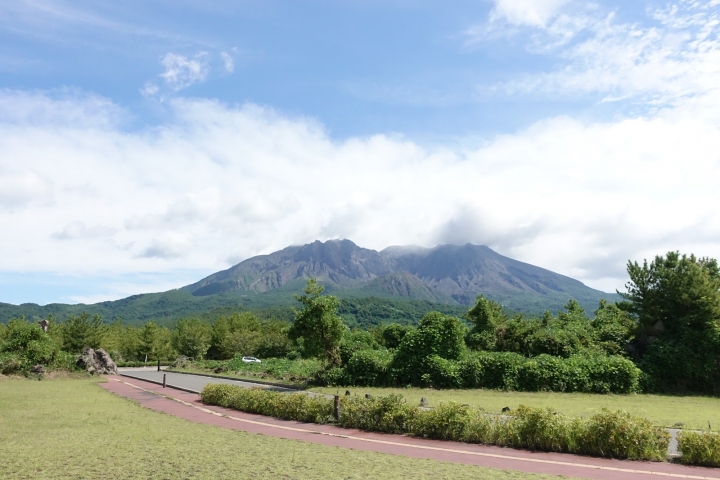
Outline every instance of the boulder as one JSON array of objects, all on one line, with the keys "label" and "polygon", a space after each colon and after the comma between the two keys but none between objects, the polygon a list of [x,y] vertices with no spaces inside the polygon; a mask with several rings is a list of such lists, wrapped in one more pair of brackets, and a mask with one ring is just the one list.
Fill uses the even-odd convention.
[{"label": "boulder", "polygon": [[32,366],[30,370],[32,374],[43,375],[46,371],[44,366],[40,364],[39,364]]},{"label": "boulder", "polygon": [[92,348],[86,347],[76,362],[76,366],[86,371],[91,374],[99,374],[103,375],[110,374],[117,374],[117,366],[110,356],[102,349],[93,350]]}]

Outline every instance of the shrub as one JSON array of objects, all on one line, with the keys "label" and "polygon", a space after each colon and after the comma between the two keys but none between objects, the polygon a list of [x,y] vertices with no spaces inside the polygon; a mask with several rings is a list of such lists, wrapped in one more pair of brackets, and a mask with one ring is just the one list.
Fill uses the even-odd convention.
[{"label": "shrub", "polygon": [[542,355],[528,359],[512,352],[481,352],[469,355],[458,363],[458,374],[464,388],[483,388],[528,391],[553,391],[599,393],[631,393],[641,390],[639,385],[641,372],[629,359],[617,356],[607,357],[596,355],[576,355],[569,358],[554,357],[549,355]]},{"label": "shrub", "polygon": [[424,366],[425,373],[421,376],[422,383],[426,386],[430,386],[434,388],[461,388],[463,384],[459,363],[455,361],[443,358],[437,355],[434,355],[425,359]]},{"label": "shrub", "polygon": [[[502,445],[546,451],[579,453],[587,455],[645,460],[662,460],[666,454],[670,435],[659,427],[652,426],[649,421],[631,416],[623,411],[612,412],[604,411],[588,420],[569,419],[552,411],[522,406],[515,413],[504,418],[487,415],[480,409],[452,403],[438,405],[434,410],[424,411],[408,404],[401,395],[393,394],[383,397],[362,398],[357,396],[341,398],[339,426],[377,432],[412,435],[427,438]],[[302,394],[285,394],[257,388],[250,389],[224,384],[208,384],[201,393],[201,399],[204,403],[291,420],[320,423],[332,422],[333,401],[325,397],[312,397]],[[684,432],[681,438],[684,462],[710,465],[719,460],[720,435],[714,434],[700,438]]]},{"label": "shrub", "polygon": [[414,436],[426,438],[461,441],[471,443],[492,443],[494,420],[481,409],[458,404],[453,402],[439,404],[435,409],[428,411],[421,411],[411,420],[409,433]]},{"label": "shrub", "polygon": [[576,453],[616,458],[652,460],[660,461],[665,458],[670,438],[668,433],[663,428],[653,426],[648,420],[633,416],[622,410],[612,412],[605,410],[593,416],[578,429],[576,443]]},{"label": "shrub", "polygon": [[366,386],[381,386],[391,384],[392,380],[389,367],[392,360],[392,353],[386,350],[361,350],[354,353],[347,362],[345,380],[349,385]]},{"label": "shrub", "polygon": [[56,368],[56,362],[61,355],[59,347],[48,334],[36,325],[23,320],[13,320],[8,325],[4,334],[5,340],[0,346],[0,370],[4,374],[19,374],[26,373],[33,365],[41,364],[49,368]]},{"label": "shrub", "polygon": [[578,369],[583,374],[583,380],[588,382],[584,386],[578,384],[577,390],[589,393],[633,393],[640,390],[639,383],[641,372],[629,359],[618,356],[582,356],[578,355],[569,358],[569,365]]},{"label": "shrub", "polygon": [[716,432],[709,432],[705,433],[690,431],[680,431],[677,436],[678,444],[678,449],[682,455],[679,459],[680,463],[699,465],[713,467],[720,467],[720,433]]},{"label": "shrub", "polygon": [[518,385],[518,371],[526,359],[517,353],[507,352],[479,352],[467,356],[458,363],[459,374],[464,388],[481,388],[514,390]]},{"label": "shrub", "polygon": [[369,331],[355,329],[355,330],[345,332],[340,342],[339,348],[342,364],[347,364],[352,356],[356,353],[361,351],[376,350],[380,347],[375,338]]},{"label": "shrub", "polygon": [[544,451],[563,452],[572,451],[574,446],[573,431],[573,424],[565,417],[549,409],[533,408],[521,405],[507,421],[497,423],[495,441],[498,445]]},{"label": "shrub", "polygon": [[22,372],[28,368],[26,362],[19,354],[11,352],[2,352],[0,355],[0,372],[4,375],[8,375],[17,374]]},{"label": "shrub", "polygon": [[427,358],[434,355],[451,360],[459,360],[464,350],[464,334],[466,329],[459,319],[436,312],[430,312],[423,317],[419,323],[417,328],[408,332],[403,338],[394,357],[391,368],[398,381],[405,384],[414,384],[418,385],[423,383],[422,376],[427,373]]},{"label": "shrub", "polygon": [[402,434],[407,433],[414,418],[418,415],[419,409],[414,406],[408,405],[402,395],[396,394],[391,394],[387,396],[368,398],[358,397],[342,398],[340,414],[339,425],[348,428],[355,428],[368,431]]},{"label": "shrub", "polygon": [[329,386],[344,386],[353,384],[347,379],[347,371],[345,368],[337,367],[331,367],[320,371],[315,375],[314,383],[318,385]]},{"label": "shrub", "polygon": [[321,396],[310,396],[303,394],[285,394],[260,388],[248,389],[233,385],[221,384],[207,384],[199,395],[203,403],[225,407],[251,413],[255,413],[283,419],[317,423],[326,423],[333,419],[333,401]]}]

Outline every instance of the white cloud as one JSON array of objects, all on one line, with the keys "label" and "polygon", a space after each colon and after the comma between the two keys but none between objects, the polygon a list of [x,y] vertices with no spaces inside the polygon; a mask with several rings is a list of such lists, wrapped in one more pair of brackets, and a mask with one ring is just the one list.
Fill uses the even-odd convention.
[{"label": "white cloud", "polygon": [[159,92],[160,89],[156,83],[149,81],[150,82],[146,82],[146,83],[140,91],[141,94],[146,97],[151,97],[155,95]]},{"label": "white cloud", "polygon": [[618,21],[615,15],[600,10],[573,15],[560,15],[549,22],[543,31],[532,36],[528,47],[532,52],[552,55],[558,61],[558,68],[548,72],[530,74],[490,88],[481,88],[486,94],[535,95],[557,99],[587,95],[596,95],[605,102],[631,101],[645,109],[684,105],[701,96],[707,101],[716,101],[720,90],[720,15],[710,2],[682,1],[678,4],[652,10],[644,23],[625,23]]},{"label": "white cloud", "polygon": [[192,245],[191,234],[184,232],[171,232],[162,233],[159,237],[153,239],[150,245],[137,255],[138,258],[156,258],[166,260],[176,259],[182,257]]},{"label": "white cloud", "polygon": [[[9,210],[23,207],[35,200],[41,199],[47,193],[48,183],[39,175],[35,171],[21,170],[7,170],[0,165],[0,210],[5,209]],[[5,153],[11,156],[11,151]]]},{"label": "white cloud", "polygon": [[[0,178],[10,185],[23,178],[31,186],[14,192],[0,188],[11,208],[0,209],[0,223],[14,234],[0,236],[0,269],[4,272],[54,272],[67,275],[130,274],[137,271],[165,273],[162,289],[173,272],[219,270],[240,259],[317,239],[347,238],[372,249],[395,244],[486,243],[506,255],[576,277],[607,290],[622,287],[625,262],[676,249],[720,258],[719,179],[720,123],[712,105],[689,103],[648,116],[604,122],[586,122],[564,117],[544,120],[525,130],[489,139],[482,148],[426,147],[400,137],[380,135],[333,141],[316,121],[289,117],[255,105],[232,107],[210,100],[176,98],[168,102],[170,120],[161,127],[128,133],[108,121],[99,126],[64,122],[53,99],[43,95],[4,91],[0,105],[43,104],[51,119],[37,126],[21,121],[6,123],[0,131],[0,151],[12,153],[0,158]],[[78,98],[68,113],[85,110],[90,99]],[[176,286],[187,283],[185,274]]]},{"label": "white cloud", "polygon": [[538,27],[545,27],[563,5],[567,4],[571,0],[493,0],[495,5],[491,13],[491,19],[501,19],[511,24]]},{"label": "white cloud", "polygon": [[234,60],[232,56],[226,52],[221,52],[221,58],[222,58],[225,70],[228,73],[232,73],[234,70]]},{"label": "white cloud", "polygon": [[58,240],[71,240],[87,238],[96,238],[100,237],[105,238],[111,237],[117,230],[113,228],[106,227],[101,225],[96,225],[89,227],[82,222],[71,222],[61,230],[53,233],[51,237]]},{"label": "white cloud", "polygon": [[175,91],[178,91],[197,83],[201,83],[205,81],[210,71],[207,52],[200,52],[191,58],[170,52],[166,54],[160,62],[166,71],[159,75],[164,79],[168,87]]}]

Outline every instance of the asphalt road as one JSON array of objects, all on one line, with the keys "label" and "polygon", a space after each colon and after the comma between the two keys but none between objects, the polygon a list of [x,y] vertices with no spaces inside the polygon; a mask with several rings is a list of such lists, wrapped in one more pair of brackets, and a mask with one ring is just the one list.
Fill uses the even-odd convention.
[{"label": "asphalt road", "polygon": [[205,386],[210,383],[236,385],[245,388],[259,387],[274,391],[289,393],[297,393],[297,390],[293,389],[267,385],[244,381],[218,378],[209,376],[205,376],[170,372],[146,370],[130,370],[118,369],[120,375],[132,378],[149,381],[162,384],[164,375],[166,375],[166,383],[167,387],[180,389],[196,393],[200,393]]}]

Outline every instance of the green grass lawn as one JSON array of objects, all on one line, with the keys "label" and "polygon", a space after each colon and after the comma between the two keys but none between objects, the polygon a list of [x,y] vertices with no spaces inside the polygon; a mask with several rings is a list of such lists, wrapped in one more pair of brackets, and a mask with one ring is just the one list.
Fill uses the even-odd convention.
[{"label": "green grass lawn", "polygon": [[409,403],[419,404],[422,397],[426,398],[432,406],[442,402],[452,401],[481,407],[490,413],[500,413],[503,407],[507,406],[514,410],[521,404],[534,407],[550,407],[567,416],[589,417],[604,408],[612,410],[623,409],[634,415],[646,418],[656,425],[670,427],[678,423],[684,423],[686,428],[707,429],[709,420],[714,430],[720,428],[720,398],[693,396],[631,395],[607,395],[572,393],[536,392],[512,392],[492,390],[441,390],[414,388],[380,388],[358,387],[341,388],[333,387],[312,387],[312,391],[331,394],[339,392],[343,395],[346,389],[358,394],[386,395],[390,393],[399,393],[406,397]]},{"label": "green grass lawn", "polygon": [[98,479],[248,478],[253,479],[364,479],[372,478],[443,479],[536,479],[557,477],[529,474],[338,448],[235,431],[194,423],[146,409],[107,392],[97,385],[97,379],[69,379],[40,381],[0,379],[0,478],[17,479],[53,478]]}]

